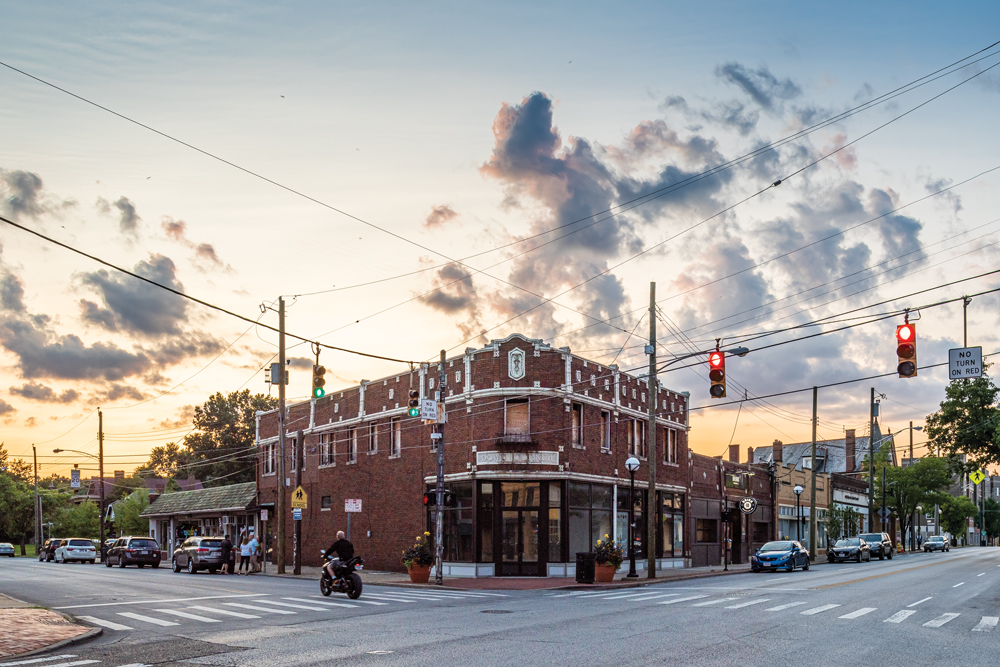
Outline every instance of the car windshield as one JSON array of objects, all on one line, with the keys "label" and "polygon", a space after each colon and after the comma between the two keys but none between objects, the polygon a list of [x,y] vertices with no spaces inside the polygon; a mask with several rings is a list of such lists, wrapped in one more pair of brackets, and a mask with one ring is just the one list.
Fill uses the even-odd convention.
[{"label": "car windshield", "polygon": [[928,538],[928,541],[935,542],[943,542],[944,540],[943,536],[932,536]]},{"label": "car windshield", "polygon": [[867,542],[882,542],[882,537],[878,534],[868,534],[859,536]]},{"label": "car windshield", "polygon": [[842,539],[838,541],[835,545],[835,547],[849,547],[860,546],[860,539],[856,538],[851,539]]},{"label": "car windshield", "polygon": [[213,548],[220,548],[222,543],[221,539],[215,539],[213,540],[205,540],[201,541],[200,546],[204,547]]},{"label": "car windshield", "polygon": [[129,546],[134,549],[154,549],[158,548],[157,544],[154,540],[144,539],[135,539],[130,542]]},{"label": "car windshield", "polygon": [[789,541],[775,541],[773,542],[769,542],[763,545],[760,549],[761,552],[780,552],[792,550],[793,543]]},{"label": "car windshield", "polygon": [[88,540],[69,540],[69,546],[87,547],[93,548],[93,543]]}]

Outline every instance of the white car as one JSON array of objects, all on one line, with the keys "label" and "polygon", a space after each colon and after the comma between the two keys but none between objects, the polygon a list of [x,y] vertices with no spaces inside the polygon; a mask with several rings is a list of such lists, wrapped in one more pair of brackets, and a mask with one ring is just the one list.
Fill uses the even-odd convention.
[{"label": "white car", "polygon": [[61,563],[66,563],[72,561],[87,562],[91,564],[95,563],[97,557],[96,548],[91,540],[80,538],[72,538],[63,540],[55,552],[54,561]]}]

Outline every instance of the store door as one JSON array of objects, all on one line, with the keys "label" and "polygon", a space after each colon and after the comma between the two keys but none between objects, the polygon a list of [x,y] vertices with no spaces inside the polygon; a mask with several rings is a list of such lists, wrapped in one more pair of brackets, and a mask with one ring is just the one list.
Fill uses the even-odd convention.
[{"label": "store door", "polygon": [[539,561],[539,510],[515,510],[503,509],[501,519],[500,576],[536,576],[540,574]]}]

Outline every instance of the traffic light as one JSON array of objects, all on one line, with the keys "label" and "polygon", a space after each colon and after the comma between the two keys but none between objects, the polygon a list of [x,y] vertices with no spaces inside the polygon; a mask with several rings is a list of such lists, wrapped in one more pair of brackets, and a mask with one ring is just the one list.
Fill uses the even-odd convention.
[{"label": "traffic light", "polygon": [[322,398],[325,394],[325,379],[324,377],[326,370],[324,366],[318,364],[314,364],[312,374],[312,398]]},{"label": "traffic light", "polygon": [[897,327],[896,331],[898,364],[897,369],[899,377],[906,378],[915,377],[917,373],[916,338],[916,333],[915,324],[910,323],[906,323]]},{"label": "traffic light", "polygon": [[454,507],[456,504],[456,498],[453,492],[447,489],[443,490],[443,501],[445,507]]},{"label": "traffic light", "polygon": [[[453,507],[457,505],[457,500],[453,492],[447,489],[443,490],[443,507]],[[423,503],[425,507],[436,507],[437,503],[436,498],[437,494],[435,490],[426,491],[423,497]]]},{"label": "traffic light", "polygon": [[415,389],[409,390],[408,409],[408,416],[413,417],[419,417],[420,413],[420,404],[419,391]]},{"label": "traffic light", "polygon": [[709,376],[711,382],[710,391],[710,395],[714,398],[721,398],[726,397],[726,383],[725,356],[722,351],[717,350],[710,353],[709,358],[709,365],[710,369]]}]

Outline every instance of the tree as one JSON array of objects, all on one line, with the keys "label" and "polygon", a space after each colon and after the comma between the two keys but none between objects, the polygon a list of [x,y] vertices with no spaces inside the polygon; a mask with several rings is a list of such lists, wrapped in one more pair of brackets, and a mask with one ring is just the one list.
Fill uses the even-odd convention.
[{"label": "tree", "polygon": [[139,489],[145,488],[145,479],[133,476],[128,478],[115,480],[110,496],[106,501],[110,503],[120,500],[129,496]]},{"label": "tree", "polygon": [[857,534],[859,529],[859,520],[861,515],[853,507],[833,502],[828,512],[826,527],[828,541],[832,540],[834,541],[843,537],[851,537]]},{"label": "tree", "polygon": [[[953,469],[958,472],[967,473],[991,465],[1000,464],[1000,411],[996,404],[1000,389],[993,382],[990,376],[984,372],[980,378],[954,380],[946,386],[946,399],[940,403],[940,410],[928,416],[926,422],[926,432],[930,439],[932,448],[940,455],[948,456]],[[969,460],[963,465],[960,457],[964,454]]]},{"label": "tree", "polygon": [[10,459],[3,442],[0,442],[0,473],[27,483],[33,483],[34,477],[34,470],[32,464],[20,458]]},{"label": "tree", "polygon": [[138,475],[147,476],[154,474],[167,477],[185,477],[191,474],[202,480],[205,486],[218,486],[254,480],[256,411],[273,410],[277,405],[276,399],[262,394],[251,395],[249,389],[224,395],[216,392],[204,405],[195,408],[193,423],[195,431],[185,437],[182,444],[170,443],[153,449],[147,464],[137,471]]},{"label": "tree", "polygon": [[978,508],[967,496],[952,496],[945,494],[938,494],[936,499],[940,509],[939,517],[942,527],[954,537],[966,537],[967,519],[978,515]]},{"label": "tree", "polygon": [[149,521],[140,515],[149,505],[149,491],[144,488],[140,488],[117,502],[114,507],[114,523],[119,536],[132,535],[147,535],[149,531]]},{"label": "tree", "polygon": [[992,498],[987,498],[984,504],[985,524],[985,528],[987,535],[990,539],[994,539],[1000,536],[1000,503]]},{"label": "tree", "polygon": [[[900,522],[901,533],[905,538],[912,523],[912,518],[918,507],[933,500],[933,495],[949,486],[950,476],[947,462],[943,458],[927,456],[909,466],[901,468],[886,466],[885,505],[895,512]],[[882,491],[881,484],[876,482],[876,504],[882,504]]]},{"label": "tree", "polygon": [[100,511],[96,503],[88,501],[64,508],[56,513],[53,530],[55,535],[65,538],[76,537],[95,539],[99,538],[100,526]]}]

